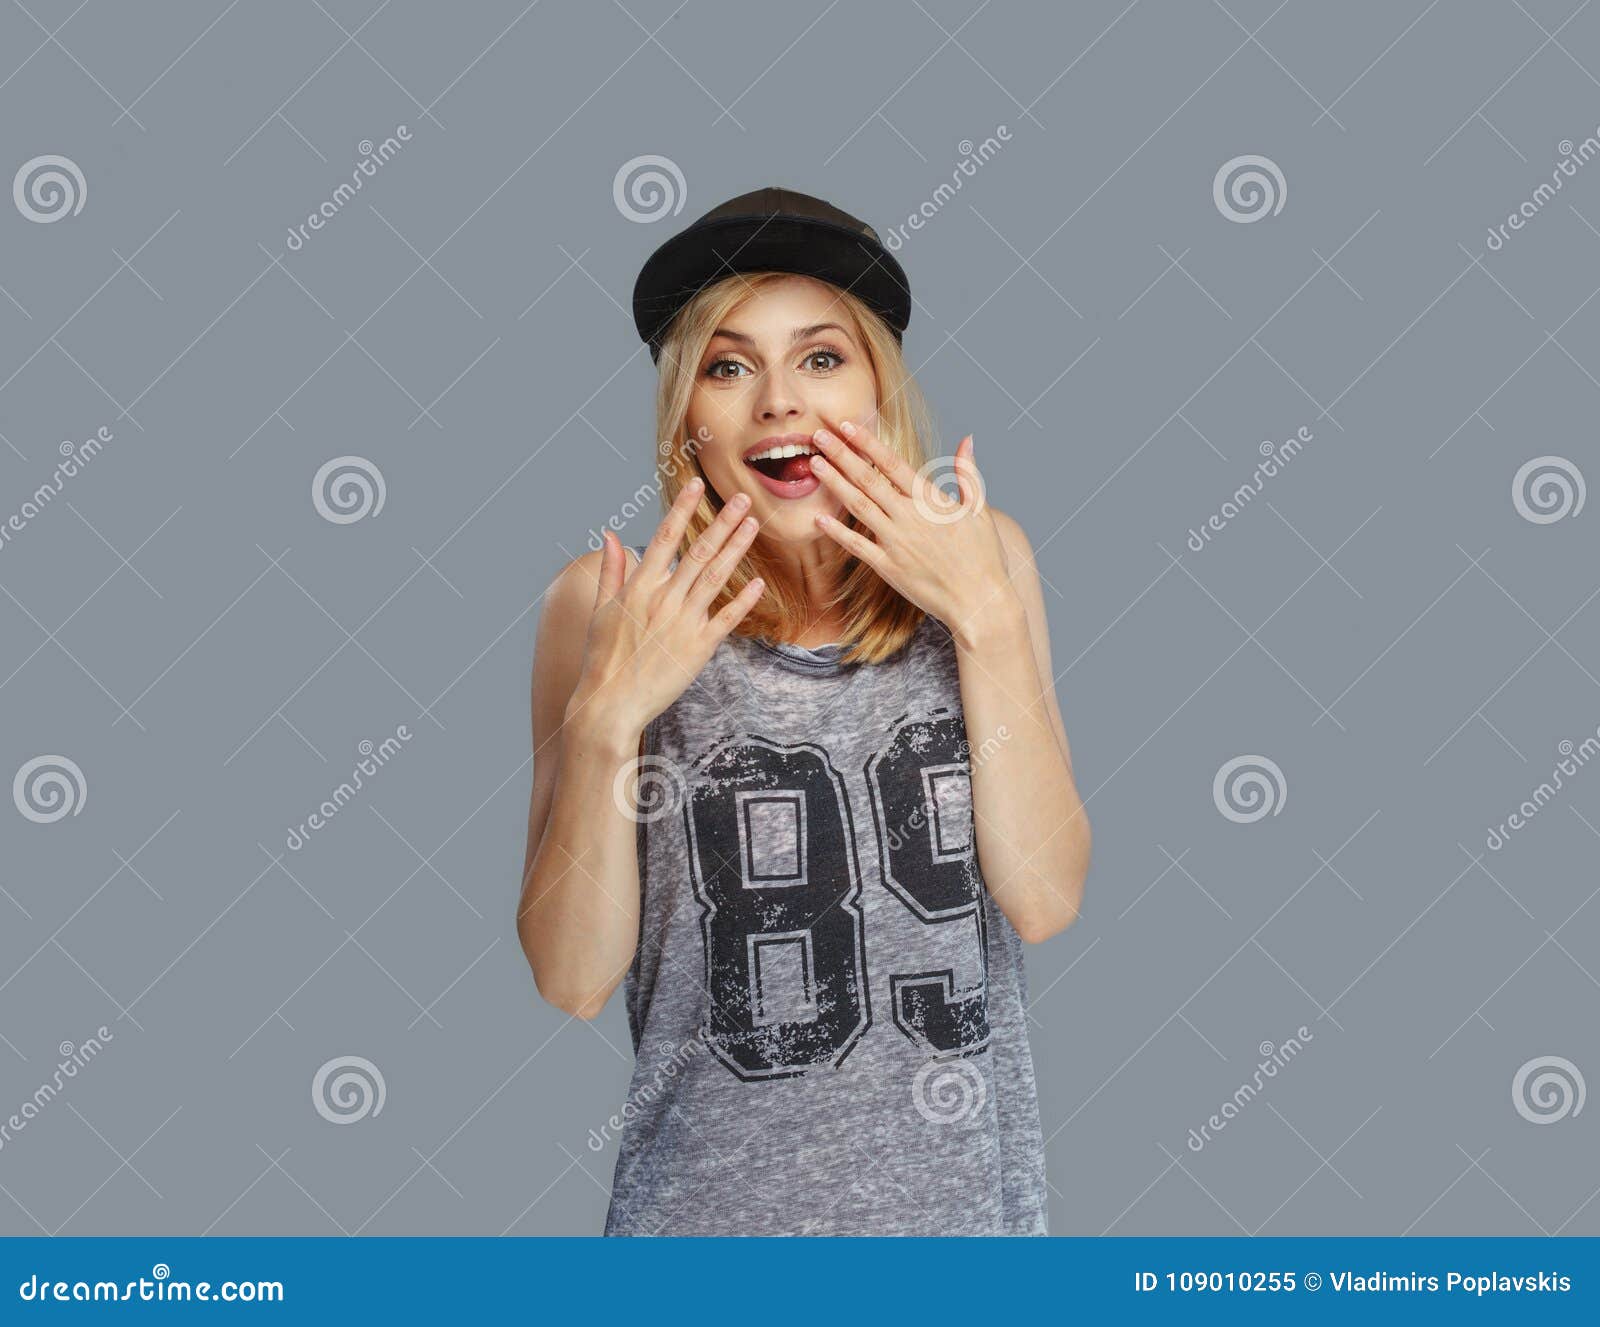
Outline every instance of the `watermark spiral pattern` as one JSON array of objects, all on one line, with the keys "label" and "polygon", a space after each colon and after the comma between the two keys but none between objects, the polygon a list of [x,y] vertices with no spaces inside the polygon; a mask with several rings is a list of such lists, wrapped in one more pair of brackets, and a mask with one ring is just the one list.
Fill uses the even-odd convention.
[{"label": "watermark spiral pattern", "polygon": [[616,807],[628,818],[643,824],[654,823],[677,812],[685,802],[687,795],[687,781],[681,767],[671,759],[652,755],[632,760],[620,767],[613,781],[613,796]]},{"label": "watermark spiral pattern", "polygon": [[917,471],[918,478],[927,481],[949,501],[945,503],[930,499],[926,489],[916,485],[913,494],[914,505],[921,515],[934,523],[947,524],[980,512],[985,504],[985,487],[981,476],[975,469],[967,472],[966,477],[973,485],[973,498],[968,502],[961,502],[959,484],[962,477],[954,456],[937,456],[926,461]]},{"label": "watermark spiral pattern", "polygon": [[613,185],[613,197],[619,212],[630,221],[646,224],[681,213],[686,203],[686,181],[681,169],[668,158],[656,155],[643,155],[626,161],[616,174]]},{"label": "watermark spiral pattern", "polygon": [[1237,823],[1249,823],[1280,813],[1286,801],[1287,787],[1282,770],[1273,760],[1261,755],[1249,754],[1235,757],[1224,764],[1216,773],[1213,784],[1213,796],[1216,807],[1226,818]]},{"label": "watermark spiral pattern", "polygon": [[1572,1061],[1560,1056],[1543,1056],[1529,1060],[1517,1070],[1512,1086],[1513,1103],[1521,1118],[1537,1124],[1552,1124],[1580,1113],[1586,1096],[1586,1086],[1582,1073]]},{"label": "watermark spiral pattern", "polygon": [[68,757],[48,753],[30,759],[16,773],[13,785],[14,804],[23,816],[34,823],[47,824],[81,812],[86,801],[87,790],[85,777],[80,767]]},{"label": "watermark spiral pattern", "polygon": [[1572,461],[1558,456],[1541,456],[1525,462],[1517,471],[1512,482],[1512,498],[1515,509],[1524,519],[1537,524],[1549,524],[1580,513],[1585,502],[1586,488],[1582,474]]},{"label": "watermark spiral pattern", "polygon": [[80,168],[68,158],[57,155],[42,155],[25,162],[14,176],[13,195],[15,204],[22,216],[35,223],[48,224],[82,212],[86,199],[86,180]]},{"label": "watermark spiral pattern", "polygon": [[327,520],[339,524],[349,524],[380,513],[386,499],[386,489],[383,477],[377,466],[368,459],[357,456],[340,456],[327,461],[317,470],[312,487],[312,501],[317,512]]},{"label": "watermark spiral pattern", "polygon": [[1213,186],[1214,201],[1220,213],[1231,222],[1247,224],[1281,212],[1286,200],[1286,180],[1280,168],[1268,158],[1258,155],[1241,155],[1223,164],[1216,173]]},{"label": "watermark spiral pattern", "polygon": [[932,1123],[944,1125],[975,1117],[983,1108],[987,1095],[987,1087],[982,1072],[969,1060],[963,1059],[949,1062],[930,1061],[922,1065],[916,1073],[913,1085],[913,1098],[917,1111]]},{"label": "watermark spiral pattern", "polygon": [[373,1062],[361,1056],[342,1056],[327,1061],[316,1071],[312,1086],[312,1100],[318,1115],[334,1124],[352,1124],[380,1113],[386,1098],[386,1084],[382,1074]]}]

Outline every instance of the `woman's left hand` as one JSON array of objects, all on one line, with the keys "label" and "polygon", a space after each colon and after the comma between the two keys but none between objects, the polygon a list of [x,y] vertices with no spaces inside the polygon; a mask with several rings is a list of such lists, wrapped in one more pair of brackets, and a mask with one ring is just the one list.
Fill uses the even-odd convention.
[{"label": "woman's left hand", "polygon": [[872,535],[871,540],[833,517],[819,514],[817,524],[831,539],[874,570],[901,595],[944,623],[959,638],[978,635],[986,619],[1017,607],[1001,537],[985,504],[983,482],[973,459],[972,435],[963,438],[953,458],[960,498],[953,497],[891,450],[865,424],[828,420],[835,430],[819,429],[813,438],[823,454],[811,463],[821,482]]}]

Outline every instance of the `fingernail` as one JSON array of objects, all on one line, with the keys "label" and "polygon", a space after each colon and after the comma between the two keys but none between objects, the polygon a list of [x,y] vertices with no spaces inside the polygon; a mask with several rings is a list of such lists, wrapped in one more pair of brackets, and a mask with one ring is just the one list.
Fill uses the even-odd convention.
[{"label": "fingernail", "polygon": [[850,438],[854,436],[856,432],[856,426],[853,422],[846,420],[840,421],[840,431],[846,438]]},{"label": "fingernail", "polygon": [[750,500],[749,496],[745,492],[740,492],[731,497],[729,505],[736,509],[741,509],[749,504]]},{"label": "fingernail", "polygon": [[828,468],[828,463],[824,457],[818,455],[814,455],[809,458],[811,469],[815,472],[819,472]]},{"label": "fingernail", "polygon": [[741,523],[740,529],[752,532],[758,528],[758,523],[754,517],[747,517]]},{"label": "fingernail", "polygon": [[819,446],[826,447],[832,444],[837,440],[825,429],[818,429],[813,435],[813,439]]},{"label": "fingernail", "polygon": [[685,487],[692,491],[699,491],[703,486],[703,481],[698,477],[694,477],[689,480]]}]

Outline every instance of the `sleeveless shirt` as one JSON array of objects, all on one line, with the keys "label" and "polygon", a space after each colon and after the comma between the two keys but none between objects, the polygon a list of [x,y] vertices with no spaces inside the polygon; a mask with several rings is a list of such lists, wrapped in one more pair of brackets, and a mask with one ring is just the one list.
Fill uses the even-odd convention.
[{"label": "sleeveless shirt", "polygon": [[611,1123],[621,1132],[605,1235],[1046,1235],[1045,1165],[1033,1065],[1026,1034],[1027,985],[1021,939],[984,887],[975,848],[968,747],[952,636],[929,615],[905,648],[883,663],[843,666],[840,644],[811,648],[729,635],[683,694],[645,728],[638,774],[636,839],[641,891],[640,944],[623,984],[635,1062],[627,1097]]}]

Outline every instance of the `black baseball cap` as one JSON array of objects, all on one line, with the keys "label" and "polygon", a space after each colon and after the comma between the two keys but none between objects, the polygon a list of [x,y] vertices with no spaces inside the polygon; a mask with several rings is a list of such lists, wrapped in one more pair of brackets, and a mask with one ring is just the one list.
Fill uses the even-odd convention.
[{"label": "black baseball cap", "polygon": [[639,334],[658,363],[662,340],[673,318],[696,293],[727,275],[775,270],[818,278],[851,292],[883,318],[899,341],[910,320],[911,304],[909,282],[904,271],[870,225],[819,198],[785,188],[768,187],[738,196],[715,207],[656,249],[641,268],[633,293],[633,313]]}]

